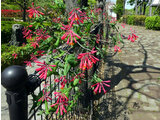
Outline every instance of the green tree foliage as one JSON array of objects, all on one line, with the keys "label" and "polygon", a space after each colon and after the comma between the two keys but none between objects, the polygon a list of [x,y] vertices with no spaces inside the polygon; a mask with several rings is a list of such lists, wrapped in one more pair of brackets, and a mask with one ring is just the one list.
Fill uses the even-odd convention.
[{"label": "green tree foliage", "polygon": [[121,19],[119,18],[123,15],[124,1],[125,0],[117,0],[116,3],[115,8],[114,6],[113,10],[117,15],[117,19]]}]

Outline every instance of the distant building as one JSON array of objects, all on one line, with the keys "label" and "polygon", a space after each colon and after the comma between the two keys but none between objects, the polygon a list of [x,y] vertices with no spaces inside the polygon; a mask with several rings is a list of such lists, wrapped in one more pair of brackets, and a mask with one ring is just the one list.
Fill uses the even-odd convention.
[{"label": "distant building", "polygon": [[160,7],[160,0],[151,0],[149,1],[150,5],[150,11],[149,9],[150,13],[149,11],[149,16],[152,16],[152,7],[158,7],[156,8]]},{"label": "distant building", "polygon": [[115,4],[111,2],[107,2],[106,5],[106,10],[108,10],[108,15],[116,19],[117,17],[117,15],[114,11],[113,13],[113,8]]}]

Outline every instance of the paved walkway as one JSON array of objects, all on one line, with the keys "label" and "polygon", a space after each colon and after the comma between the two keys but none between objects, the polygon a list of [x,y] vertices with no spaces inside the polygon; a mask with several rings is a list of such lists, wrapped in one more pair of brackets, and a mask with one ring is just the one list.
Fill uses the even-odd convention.
[{"label": "paved walkway", "polygon": [[135,34],[140,38],[133,43],[132,43],[126,39],[123,41],[125,42],[121,53],[119,53],[113,57],[114,61],[114,62],[110,63],[114,66],[115,74],[115,76],[116,80],[115,84],[116,84],[115,90],[116,92],[117,98],[122,100],[123,105],[122,105],[120,110],[121,110],[126,107],[127,107],[127,111],[128,117],[126,117],[130,120],[160,120],[160,31],[147,30],[143,27],[126,25],[125,29],[120,26],[120,31],[127,37],[130,33],[131,35],[130,28],[131,28],[137,32]]}]

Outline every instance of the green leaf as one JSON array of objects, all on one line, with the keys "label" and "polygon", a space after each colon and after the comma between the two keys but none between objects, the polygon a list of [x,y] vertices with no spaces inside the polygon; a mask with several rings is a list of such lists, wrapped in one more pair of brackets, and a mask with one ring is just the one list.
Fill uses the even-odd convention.
[{"label": "green leaf", "polygon": [[79,91],[79,87],[75,87],[75,91]]},{"label": "green leaf", "polygon": [[48,115],[49,113],[48,107],[48,103],[46,99],[45,102],[45,114]]},{"label": "green leaf", "polygon": [[75,86],[78,84],[79,80],[80,79],[75,79],[73,83],[74,87]]},{"label": "green leaf", "polygon": [[71,66],[75,67],[78,63],[76,58],[74,54],[71,54],[67,56],[66,60]]},{"label": "green leaf", "polygon": [[58,47],[60,42],[60,38],[57,38],[57,40],[55,44],[54,43],[55,47]]},{"label": "green leaf", "polygon": [[119,33],[119,38],[121,43],[124,43],[120,34]]},{"label": "green leaf", "polygon": [[71,65],[67,62],[65,62],[64,71],[64,75],[65,77],[71,68]]}]

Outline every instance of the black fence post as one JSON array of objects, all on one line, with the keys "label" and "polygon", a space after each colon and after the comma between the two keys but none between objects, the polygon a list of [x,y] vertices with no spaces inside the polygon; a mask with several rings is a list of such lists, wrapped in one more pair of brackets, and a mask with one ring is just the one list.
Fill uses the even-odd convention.
[{"label": "black fence post", "polygon": [[28,80],[28,76],[27,72],[24,67],[19,66],[15,65],[7,68],[2,72],[1,80],[1,84],[7,89],[6,93],[8,106],[9,106],[9,112],[10,120],[27,120],[28,118],[28,103],[27,92],[26,87],[25,87]]}]

